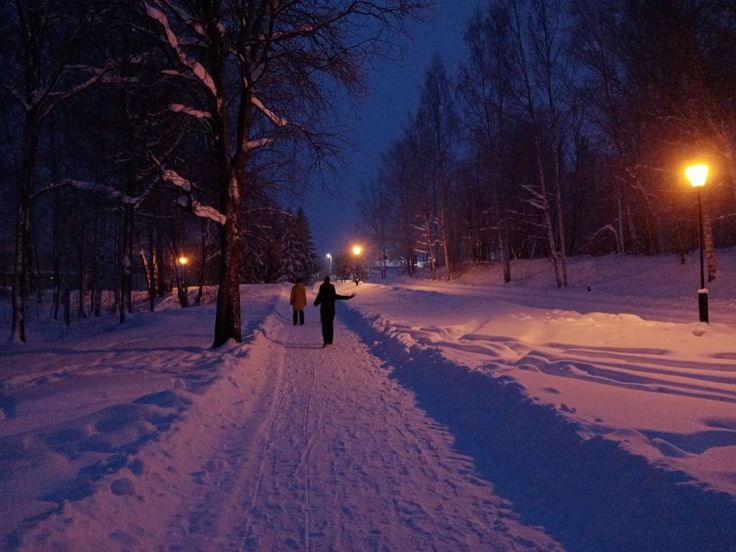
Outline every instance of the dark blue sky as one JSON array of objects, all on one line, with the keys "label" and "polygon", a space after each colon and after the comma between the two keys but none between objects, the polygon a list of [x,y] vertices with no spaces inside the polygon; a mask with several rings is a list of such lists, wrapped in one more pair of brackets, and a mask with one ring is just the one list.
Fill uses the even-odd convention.
[{"label": "dark blue sky", "polygon": [[450,75],[454,75],[458,64],[465,58],[466,50],[463,38],[466,23],[479,4],[479,0],[437,0],[436,5],[422,21],[413,23],[410,28],[411,38],[400,41],[403,52],[402,61],[394,62],[378,59],[368,74],[368,95],[346,116],[350,131],[351,146],[343,152],[344,164],[337,172],[337,191],[331,192],[323,191],[318,185],[309,191],[304,203],[320,257],[345,247],[356,237],[354,230],[357,214],[356,203],[359,198],[360,184],[374,176],[382,154],[389,143],[399,137],[410,113],[416,109],[425,72],[433,51],[439,52]]}]

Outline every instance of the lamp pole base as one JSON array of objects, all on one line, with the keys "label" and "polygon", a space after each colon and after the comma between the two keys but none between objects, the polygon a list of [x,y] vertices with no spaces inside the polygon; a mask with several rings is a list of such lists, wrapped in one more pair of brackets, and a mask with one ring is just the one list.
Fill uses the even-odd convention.
[{"label": "lamp pole base", "polygon": [[700,322],[704,322],[709,323],[708,300],[708,290],[702,289],[698,291],[698,295],[699,317]]}]

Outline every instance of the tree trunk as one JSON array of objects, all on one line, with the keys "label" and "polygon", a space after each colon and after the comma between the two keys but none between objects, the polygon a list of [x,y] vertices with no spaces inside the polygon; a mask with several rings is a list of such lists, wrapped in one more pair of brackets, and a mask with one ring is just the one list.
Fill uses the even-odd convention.
[{"label": "tree trunk", "polygon": [[206,265],[206,250],[208,233],[208,222],[202,219],[201,224],[201,236],[200,259],[198,274],[198,290],[195,299],[195,305],[200,305],[203,292],[204,281]]},{"label": "tree trunk", "polygon": [[[144,269],[144,273],[146,278],[146,282],[149,301],[149,311],[153,312],[155,304],[154,297],[154,293],[152,277],[152,262],[149,262],[147,255],[144,249],[142,247],[139,252]],[[151,251],[151,258],[153,256]]]},{"label": "tree trunk", "polygon": [[620,184],[616,187],[617,193],[617,199],[618,221],[618,225],[617,244],[618,254],[625,254],[624,226],[624,214],[622,202],[622,197],[621,188]]},{"label": "tree trunk", "polygon": [[119,313],[119,321],[121,324],[125,322],[127,314],[132,313],[132,227],[132,219],[133,215],[131,206],[124,206],[122,237],[122,242],[120,252],[120,299],[118,307]]},{"label": "tree trunk", "polygon": [[538,134],[540,129],[536,128],[534,138],[537,175],[539,188],[538,199],[541,205],[547,244],[548,256],[553,266],[554,276],[557,288],[563,287],[563,281],[557,244],[555,238],[551,209],[548,196],[542,156],[541,140]]},{"label": "tree trunk", "polygon": [[213,347],[219,347],[231,339],[239,343],[242,341],[241,327],[239,283],[239,260],[240,252],[239,209],[240,205],[238,183],[234,174],[229,180],[226,207],[226,221],[221,231],[220,279],[217,297],[217,304]]},{"label": "tree trunk", "polygon": [[712,221],[708,208],[703,208],[703,221],[704,245],[707,263],[707,283],[715,280],[717,273],[717,268]]},{"label": "tree trunk", "polygon": [[85,231],[86,225],[83,218],[80,232],[78,246],[79,293],[78,300],[78,315],[79,319],[84,319],[87,315],[85,309],[85,299],[86,297],[88,284],[85,249]]},{"label": "tree trunk", "polygon": [[446,207],[443,207],[442,216],[442,237],[443,253],[445,258],[446,276],[447,281],[450,281],[452,278],[452,269],[450,259],[450,253],[448,229],[448,224],[447,211]]},{"label": "tree trunk", "polygon": [[424,238],[426,243],[426,247],[431,274],[433,280],[436,279],[436,259],[434,253],[434,248],[433,239],[431,231],[431,222],[429,218],[425,218],[424,227]]},{"label": "tree trunk", "polygon": [[107,219],[104,215],[98,219],[98,235],[99,243],[96,252],[97,257],[96,264],[98,267],[97,276],[95,281],[94,300],[94,316],[99,317],[101,313],[101,309],[103,300],[103,293],[105,286],[105,263],[108,258],[106,254],[106,244],[108,236],[108,223]]},{"label": "tree trunk", "polygon": [[499,251],[503,268],[503,275],[504,283],[507,283],[511,281],[511,274],[510,257],[508,247],[507,233],[508,231],[505,222],[500,220],[498,206],[496,210],[498,219],[497,229],[498,235]]},{"label": "tree trunk", "polygon": [[16,226],[14,271],[13,284],[11,292],[12,300],[12,319],[10,341],[26,342],[25,320],[26,308],[25,304],[30,244],[31,204],[31,196],[38,142],[38,123],[35,110],[26,113],[25,138],[22,166],[19,190],[19,199]]},{"label": "tree trunk", "polygon": [[61,284],[61,272],[60,268],[61,256],[60,240],[62,239],[62,233],[59,221],[61,207],[60,194],[61,193],[58,189],[53,192],[53,216],[52,227],[53,231],[52,264],[53,286],[53,295],[52,318],[57,321],[60,304]]},{"label": "tree trunk", "polygon": [[65,326],[69,326],[71,322],[71,290],[70,273],[71,257],[69,233],[69,214],[66,210],[63,217],[63,228],[62,232],[65,237],[63,248],[62,261],[62,279],[61,294],[63,307],[64,321]]},{"label": "tree trunk", "polygon": [[[560,146],[556,145],[555,166],[555,192],[558,235],[559,258],[562,286],[567,288],[568,284],[566,257],[566,238],[564,222],[564,212],[562,200],[562,185],[561,181],[562,177],[561,158],[562,153],[558,150]],[[559,140],[556,136],[555,141],[558,142]]]}]

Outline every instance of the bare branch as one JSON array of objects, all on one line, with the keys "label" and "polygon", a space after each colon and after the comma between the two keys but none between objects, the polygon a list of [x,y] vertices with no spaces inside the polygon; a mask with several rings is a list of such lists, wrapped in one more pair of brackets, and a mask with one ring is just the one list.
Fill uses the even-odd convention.
[{"label": "bare branch", "polygon": [[218,109],[222,109],[223,101],[216,86],[212,77],[202,64],[188,56],[181,47],[180,43],[178,38],[171,28],[168,18],[163,11],[144,2],[147,15],[162,26],[169,46],[173,49],[180,63],[189,69],[192,73],[199,81],[210,93],[217,103]]}]

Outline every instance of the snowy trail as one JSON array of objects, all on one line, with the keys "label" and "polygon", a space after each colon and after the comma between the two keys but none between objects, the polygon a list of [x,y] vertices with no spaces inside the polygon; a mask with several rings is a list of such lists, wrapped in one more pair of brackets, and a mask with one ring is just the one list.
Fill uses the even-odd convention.
[{"label": "snowy trail", "polygon": [[494,494],[490,485],[474,476],[471,461],[453,451],[449,434],[416,406],[412,395],[387,377],[386,371],[354,334],[337,322],[335,346],[321,350],[318,323],[310,319],[305,327],[292,327],[286,312],[268,318],[254,346],[259,356],[234,368],[242,389],[251,378],[250,368],[260,364],[267,382],[257,391],[251,405],[223,404],[221,420],[224,430],[198,462],[200,466],[192,471],[192,487],[204,481],[204,488],[185,510],[176,512],[158,548],[165,550],[553,550],[556,546],[540,531],[520,525],[507,505]]}]

